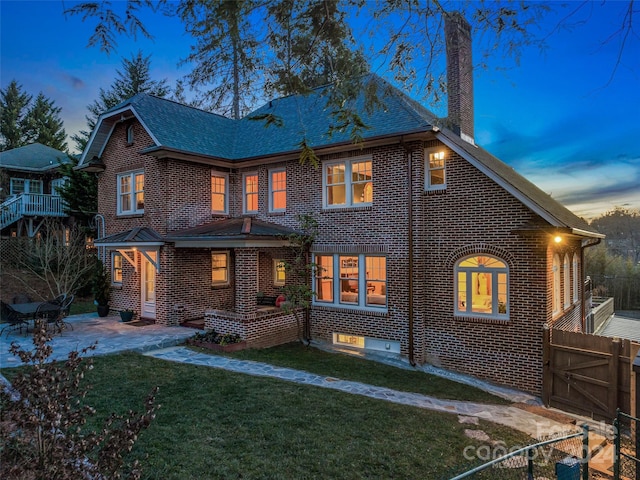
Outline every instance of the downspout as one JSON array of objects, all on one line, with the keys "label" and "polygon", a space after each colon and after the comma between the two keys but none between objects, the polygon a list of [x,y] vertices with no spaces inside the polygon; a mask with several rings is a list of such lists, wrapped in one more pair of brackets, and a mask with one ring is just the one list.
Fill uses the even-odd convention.
[{"label": "downspout", "polygon": [[583,274],[581,280],[581,315],[582,331],[585,332],[586,326],[586,321],[585,290],[584,286],[585,274],[585,265],[584,260],[585,256],[584,253],[586,248],[600,244],[602,239],[597,237],[594,242],[581,246],[580,253],[580,264]]},{"label": "downspout", "polygon": [[405,152],[406,160],[408,168],[407,182],[408,200],[408,223],[407,227],[408,231],[408,278],[408,296],[408,357],[411,366],[416,366],[414,355],[414,320],[413,297],[413,245],[413,216],[412,193],[412,156],[405,144],[402,137],[400,142]]}]

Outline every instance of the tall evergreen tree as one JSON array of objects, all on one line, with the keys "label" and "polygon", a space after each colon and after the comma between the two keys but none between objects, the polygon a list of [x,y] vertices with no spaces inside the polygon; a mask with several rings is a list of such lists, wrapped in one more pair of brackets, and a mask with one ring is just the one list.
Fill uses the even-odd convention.
[{"label": "tall evergreen tree", "polygon": [[99,97],[91,104],[87,106],[89,113],[86,117],[88,129],[72,136],[78,150],[82,151],[85,147],[91,132],[95,128],[99,116],[105,111],[117,105],[138,93],[146,93],[160,97],[166,97],[171,91],[166,79],[160,80],[153,80],[150,73],[151,63],[151,55],[145,56],[139,51],[129,58],[122,58],[122,69],[116,71],[116,77],[111,86],[107,89],[100,88]]},{"label": "tall evergreen tree", "polygon": [[12,80],[6,89],[0,90],[0,151],[13,149],[28,144],[25,133],[27,120],[27,116],[32,97],[22,90],[22,86],[18,84],[16,80]]},{"label": "tall evergreen tree", "polygon": [[55,102],[45,97],[43,93],[40,93],[27,113],[26,120],[25,136],[28,143],[40,143],[61,151],[67,151],[66,137],[66,133],[60,116],[61,108],[55,106]]},{"label": "tall evergreen tree", "polygon": [[61,164],[59,168],[60,173],[67,178],[67,182],[57,191],[65,203],[65,211],[69,216],[73,216],[81,226],[87,229],[92,229],[92,219],[96,215],[98,207],[98,195],[97,180],[94,174],[76,170],[79,159],[70,156],[71,162],[65,164]]}]

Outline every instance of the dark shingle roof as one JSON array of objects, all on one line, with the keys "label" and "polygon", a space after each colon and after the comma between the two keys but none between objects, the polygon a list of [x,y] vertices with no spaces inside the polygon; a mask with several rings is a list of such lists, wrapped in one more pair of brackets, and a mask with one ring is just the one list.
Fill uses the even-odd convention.
[{"label": "dark shingle roof", "polygon": [[20,170],[34,172],[44,172],[53,169],[58,168],[61,163],[65,164],[70,162],[68,155],[63,152],[39,143],[35,143],[3,152],[0,152],[0,167],[15,170]]},{"label": "dark shingle roof", "polygon": [[105,244],[120,244],[124,245],[129,244],[133,245],[143,243],[152,243],[156,244],[164,242],[162,236],[152,229],[147,227],[135,227],[129,230],[95,240],[95,243],[100,245]]}]

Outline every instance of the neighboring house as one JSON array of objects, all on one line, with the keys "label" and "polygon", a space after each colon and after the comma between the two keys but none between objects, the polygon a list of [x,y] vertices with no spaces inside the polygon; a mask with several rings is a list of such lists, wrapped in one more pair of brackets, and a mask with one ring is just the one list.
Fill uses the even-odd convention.
[{"label": "neighboring house", "polygon": [[[583,251],[603,236],[499,160],[473,143],[473,98],[469,26],[463,20],[448,26],[448,35],[457,37],[458,51],[449,55],[449,117],[446,123],[375,76],[367,77],[388,94],[383,98],[384,108],[362,116],[368,127],[361,144],[353,145],[347,132],[326,136],[332,122],[320,89],[307,96],[296,95],[273,100],[253,114],[275,114],[283,119],[285,127],[268,127],[250,119],[233,120],[141,93],[104,113],[99,119],[78,168],[99,172],[99,210],[105,218],[106,235],[95,243],[105,248],[113,283],[111,307],[115,309],[131,308],[161,324],[175,325],[185,320],[204,317],[206,328],[242,334],[249,346],[269,346],[297,339],[296,319],[279,309],[258,305],[257,292],[276,296],[282,284],[291,281],[282,270],[282,261],[291,259],[286,236],[300,228],[299,214],[313,214],[320,227],[310,255],[317,268],[311,283],[316,294],[305,325],[311,338],[340,345],[400,354],[417,363],[431,363],[538,394],[541,390],[543,326],[552,325],[581,331],[584,322]],[[320,168],[299,164],[301,131],[320,159]]]},{"label": "neighboring house", "polygon": [[3,236],[25,236],[32,237],[36,235],[44,220],[51,217],[66,217],[61,199],[56,188],[63,186],[65,180],[58,170],[60,165],[70,162],[68,154],[38,143],[0,152],[0,189],[0,201],[0,231]]}]

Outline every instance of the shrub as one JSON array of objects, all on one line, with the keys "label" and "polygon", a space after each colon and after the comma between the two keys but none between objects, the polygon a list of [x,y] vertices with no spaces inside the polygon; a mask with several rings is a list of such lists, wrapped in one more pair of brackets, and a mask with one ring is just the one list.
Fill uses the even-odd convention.
[{"label": "shrub", "polygon": [[125,415],[111,414],[99,432],[83,431],[88,416],[95,415],[95,410],[82,402],[88,390],[83,381],[86,372],[92,369],[92,360],[83,358],[88,351],[95,349],[95,344],[81,350],[71,352],[65,362],[46,362],[53,350],[48,343],[51,339],[45,328],[36,328],[33,339],[34,351],[28,351],[13,343],[9,351],[27,365],[14,378],[11,386],[5,387],[0,393],[2,416],[0,423],[0,479],[95,479],[140,478],[141,470],[137,460],[130,465],[125,465],[124,456],[131,451],[141,431],[149,426],[156,413],[155,396],[157,388],[152,391],[145,402],[145,411],[140,414],[130,411]]}]

